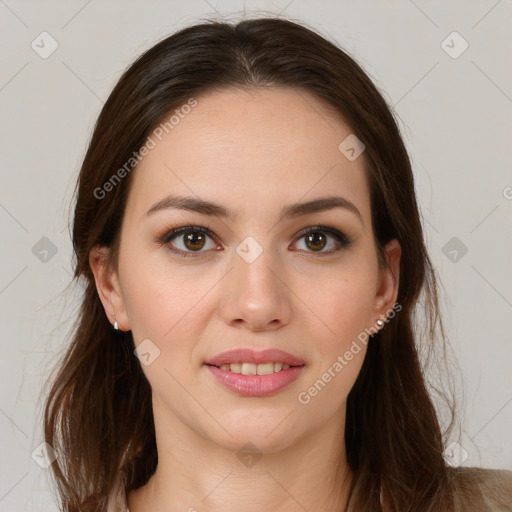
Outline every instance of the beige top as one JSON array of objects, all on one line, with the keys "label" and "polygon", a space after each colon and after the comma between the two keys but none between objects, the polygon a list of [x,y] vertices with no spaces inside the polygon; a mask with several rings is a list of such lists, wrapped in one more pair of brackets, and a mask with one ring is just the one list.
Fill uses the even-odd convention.
[{"label": "beige top", "polygon": [[[497,470],[472,467],[458,467],[457,484],[457,489],[455,498],[458,510],[466,512],[512,512],[512,471],[508,470]],[[130,512],[125,498],[122,510]]]},{"label": "beige top", "polygon": [[472,512],[512,512],[512,471],[508,470],[497,470],[472,467],[459,467],[458,491],[456,500],[463,511]]}]

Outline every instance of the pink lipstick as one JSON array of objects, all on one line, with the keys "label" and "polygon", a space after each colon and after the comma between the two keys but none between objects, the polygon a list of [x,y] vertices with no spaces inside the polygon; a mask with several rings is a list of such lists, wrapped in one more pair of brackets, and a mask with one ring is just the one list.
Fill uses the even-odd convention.
[{"label": "pink lipstick", "polygon": [[269,349],[262,351],[238,348],[220,354],[206,361],[205,364],[216,379],[228,389],[241,396],[254,397],[270,396],[278,392],[296,380],[305,366],[305,362],[300,358],[278,349]]}]

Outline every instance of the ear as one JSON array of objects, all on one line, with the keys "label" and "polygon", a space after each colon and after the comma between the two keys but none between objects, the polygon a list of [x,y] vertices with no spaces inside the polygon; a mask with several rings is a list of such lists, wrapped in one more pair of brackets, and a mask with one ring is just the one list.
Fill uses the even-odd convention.
[{"label": "ear", "polygon": [[401,246],[397,240],[393,238],[384,248],[385,258],[387,262],[387,267],[381,267],[379,271],[379,277],[375,302],[375,308],[376,320],[379,319],[385,322],[396,301],[398,294],[401,250]]},{"label": "ear", "polygon": [[108,260],[109,248],[104,246],[95,246],[90,252],[89,259],[89,263],[95,279],[96,288],[106,314],[112,326],[116,320],[120,330],[125,331],[130,330],[130,326],[121,289],[119,283],[117,272],[110,268],[108,264]]}]

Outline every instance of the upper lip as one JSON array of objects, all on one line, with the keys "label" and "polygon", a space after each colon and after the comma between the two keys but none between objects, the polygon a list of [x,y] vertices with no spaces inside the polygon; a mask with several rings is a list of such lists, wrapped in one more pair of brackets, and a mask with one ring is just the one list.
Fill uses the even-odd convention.
[{"label": "upper lip", "polygon": [[306,363],[300,358],[278,349],[267,349],[262,351],[258,351],[248,348],[238,348],[223,352],[204,362],[208,365],[219,366],[224,364],[239,363],[247,363],[260,364],[272,362],[279,362],[293,366],[300,366]]}]

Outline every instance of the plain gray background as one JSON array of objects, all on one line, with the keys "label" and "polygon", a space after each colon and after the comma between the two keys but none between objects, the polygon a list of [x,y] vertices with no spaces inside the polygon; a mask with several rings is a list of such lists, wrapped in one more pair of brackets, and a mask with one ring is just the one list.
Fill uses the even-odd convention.
[{"label": "plain gray background", "polygon": [[[2,335],[0,424],[3,454],[0,483],[0,511],[57,511],[49,488],[47,471],[33,461],[32,452],[41,444],[41,386],[74,321],[80,289],[66,288],[71,278],[71,244],[68,229],[68,212],[76,177],[97,115],[121,72],[139,54],[165,36],[202,18],[241,19],[245,7],[248,17],[276,13],[303,21],[346,49],[363,66],[395,110],[412,160],[430,255],[445,287],[442,302],[447,333],[462,371],[461,393],[465,396],[460,444],[468,454],[462,465],[512,469],[512,405],[511,348],[512,315],[511,240],[512,184],[510,147],[512,128],[512,76],[510,64],[512,4],[510,0],[454,1],[258,1],[74,1],[48,2],[0,0],[1,99],[1,159],[0,226],[2,237],[0,296]],[[41,32],[48,32],[59,47],[45,59],[39,53],[51,50],[52,40]]]}]

